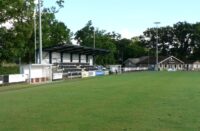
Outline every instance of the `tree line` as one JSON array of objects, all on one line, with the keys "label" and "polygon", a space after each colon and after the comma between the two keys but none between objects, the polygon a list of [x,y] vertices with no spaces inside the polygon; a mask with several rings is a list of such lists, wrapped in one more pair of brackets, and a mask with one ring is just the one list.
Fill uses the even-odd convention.
[{"label": "tree line", "polygon": [[[95,40],[95,48],[101,48],[109,50],[110,52],[108,55],[96,57],[96,63],[101,65],[112,64],[122,64],[127,58],[131,58],[150,55],[155,57],[157,40],[158,40],[158,52],[159,56],[168,56],[172,55],[184,61],[200,60],[200,23],[193,24],[185,22],[179,22],[171,26],[162,27],[156,28],[149,28],[144,31],[143,35],[129,39],[122,38],[120,34],[115,32],[108,32],[102,29],[96,28],[92,25],[92,21],[88,21],[85,26],[81,29],[74,33],[68,28],[66,24],[62,22],[57,20],[55,16],[63,6],[64,0],[55,0],[55,6],[51,7],[43,7],[42,16],[43,47],[52,46],[58,44],[71,44],[72,37],[82,46],[94,47],[94,38]],[[0,23],[0,62],[17,62],[19,58],[25,63],[34,62],[34,11],[35,7],[34,0],[10,0],[8,1],[0,1],[0,16],[1,14]],[[38,14],[37,11],[35,17],[38,22]],[[37,39],[39,36],[37,32]]]}]

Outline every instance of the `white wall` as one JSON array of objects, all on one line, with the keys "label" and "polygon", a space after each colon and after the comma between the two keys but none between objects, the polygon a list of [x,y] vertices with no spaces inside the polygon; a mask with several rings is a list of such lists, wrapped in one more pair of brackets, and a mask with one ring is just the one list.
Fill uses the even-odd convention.
[{"label": "white wall", "polygon": [[[42,65],[41,66],[39,65],[33,65],[35,64],[31,65],[31,78],[38,78],[47,77],[51,76],[51,66],[49,65],[44,65],[46,66]],[[26,65],[22,67],[22,72],[21,73],[26,75],[29,76],[29,65]]]},{"label": "white wall", "polygon": [[81,55],[81,63],[86,63],[86,55]]},{"label": "white wall", "polygon": [[27,78],[26,75],[22,74],[15,74],[13,75],[9,75],[9,83],[16,83],[21,82],[25,82]]},{"label": "white wall", "polygon": [[0,76],[0,84],[3,84],[3,76]]},{"label": "white wall", "polygon": [[52,52],[52,63],[60,63],[61,61],[61,57],[60,53],[54,52]]},{"label": "white wall", "polygon": [[42,52],[42,58],[43,56],[42,63],[45,64],[49,64],[49,53],[47,52]]},{"label": "white wall", "polygon": [[63,62],[66,63],[70,63],[71,62],[70,58],[70,54],[68,53],[63,53]]},{"label": "white wall", "polygon": [[193,64],[193,68],[195,69],[199,69],[200,68],[200,64]]},{"label": "white wall", "polygon": [[89,55],[91,56],[88,56],[88,59],[89,65],[93,65],[93,56]]},{"label": "white wall", "polygon": [[63,79],[63,73],[53,73],[53,80],[56,80]]},{"label": "white wall", "polygon": [[73,54],[72,57],[72,62],[74,63],[78,63],[79,61],[79,55],[77,54]]}]

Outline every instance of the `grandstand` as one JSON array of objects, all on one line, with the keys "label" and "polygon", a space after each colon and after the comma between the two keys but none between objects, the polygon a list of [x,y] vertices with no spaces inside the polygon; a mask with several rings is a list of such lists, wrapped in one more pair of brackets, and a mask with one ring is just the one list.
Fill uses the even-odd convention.
[{"label": "grandstand", "polygon": [[[33,83],[37,83],[50,82],[53,80],[57,80],[65,78],[81,78],[97,76],[104,75],[108,75],[109,73],[107,70],[105,71],[100,70],[96,68],[94,60],[95,56],[101,55],[105,55],[109,53],[109,51],[107,50],[102,49],[79,46],[73,45],[69,45],[63,44],[65,45],[59,45],[43,48],[42,56],[43,56],[42,60],[42,64],[36,64],[21,65],[20,68],[20,74],[12,74],[8,75],[0,76],[0,85],[4,84],[15,83],[24,82]],[[37,52],[37,62],[39,63],[39,49]]]},{"label": "grandstand", "polygon": [[[59,45],[43,48],[43,58],[42,63],[45,64],[52,64],[53,66],[53,72],[61,72],[63,73],[63,77],[68,78],[77,78],[82,77],[82,73],[83,71],[87,71],[89,74],[93,76],[94,74],[93,70],[94,71],[98,70],[97,69],[94,65],[95,64],[94,61],[95,56],[100,55],[105,55],[109,53],[109,51],[107,50],[95,48],[86,47],[82,46],[72,45],[65,44],[63,45]],[[37,57],[39,61],[39,53],[37,53]]]}]

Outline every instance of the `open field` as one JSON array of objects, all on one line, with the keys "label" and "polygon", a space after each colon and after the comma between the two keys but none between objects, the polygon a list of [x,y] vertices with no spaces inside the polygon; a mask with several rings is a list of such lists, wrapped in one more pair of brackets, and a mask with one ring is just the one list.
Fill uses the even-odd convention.
[{"label": "open field", "polygon": [[[77,131],[196,131],[200,130],[200,72],[141,72],[127,74],[76,80],[66,81],[43,85],[35,85],[21,88],[17,87],[9,90],[0,90],[0,130],[5,131],[9,130],[28,131]],[[0,87],[1,88],[11,88],[9,87]]]}]

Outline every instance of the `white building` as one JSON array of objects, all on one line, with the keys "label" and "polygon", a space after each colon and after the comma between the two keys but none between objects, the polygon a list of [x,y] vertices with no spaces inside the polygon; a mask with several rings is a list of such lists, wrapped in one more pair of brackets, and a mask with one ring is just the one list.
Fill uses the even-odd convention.
[{"label": "white building", "polygon": [[[136,58],[130,58],[125,61],[124,64],[126,68],[132,68],[138,70],[142,69],[142,70],[146,69],[146,70],[148,69],[153,70],[155,69],[156,61],[156,57],[142,56],[144,57]],[[158,56],[158,66],[159,70],[170,70],[168,69],[177,70],[185,70],[185,63],[179,59],[173,56],[168,57],[164,57],[160,56],[159,58]]]}]

